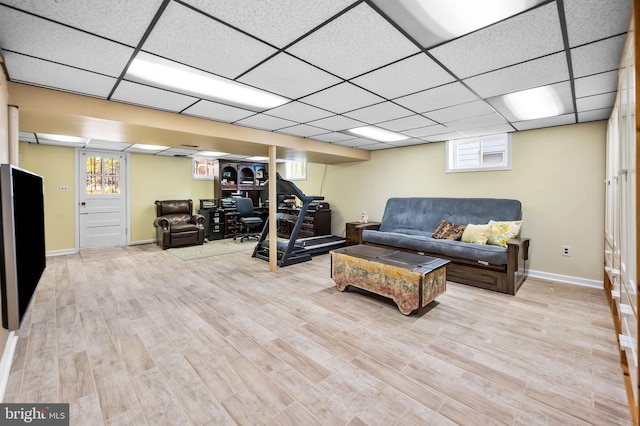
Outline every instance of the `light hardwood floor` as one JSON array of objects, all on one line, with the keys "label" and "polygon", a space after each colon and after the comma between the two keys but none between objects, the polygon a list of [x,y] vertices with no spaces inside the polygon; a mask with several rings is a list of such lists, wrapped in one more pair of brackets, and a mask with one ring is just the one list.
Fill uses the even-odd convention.
[{"label": "light hardwood floor", "polygon": [[257,425],[495,425],[630,425],[630,420],[611,316],[602,290],[528,279],[515,297],[448,282],[447,292],[417,315],[404,317],[391,301],[357,292],[338,293],[330,277],[330,255],[315,256],[312,261],[268,272],[268,264],[243,252],[185,262],[151,244],[48,258],[45,273],[21,329],[4,402],[69,402],[72,425],[217,425],[232,424]]}]

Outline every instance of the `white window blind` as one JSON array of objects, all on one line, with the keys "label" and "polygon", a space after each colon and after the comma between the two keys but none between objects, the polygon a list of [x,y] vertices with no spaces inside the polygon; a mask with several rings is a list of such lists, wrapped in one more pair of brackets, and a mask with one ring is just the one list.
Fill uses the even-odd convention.
[{"label": "white window blind", "polygon": [[491,170],[511,170],[511,141],[510,134],[499,134],[497,135],[486,136],[480,137],[447,141],[446,152],[446,172],[452,172],[482,171]]}]

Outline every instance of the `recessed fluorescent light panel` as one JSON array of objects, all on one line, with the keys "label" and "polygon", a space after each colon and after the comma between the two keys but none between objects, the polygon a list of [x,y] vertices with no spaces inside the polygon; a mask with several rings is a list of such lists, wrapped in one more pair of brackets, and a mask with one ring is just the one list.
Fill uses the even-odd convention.
[{"label": "recessed fluorescent light panel", "polygon": [[200,156],[215,157],[219,157],[224,156],[229,154],[224,152],[203,151],[198,151],[198,152],[193,155]]},{"label": "recessed fluorescent light panel", "polygon": [[89,139],[80,137],[69,136],[63,135],[49,134],[41,133],[37,133],[37,137],[40,139],[44,139],[52,141],[60,142],[77,143],[85,143],[89,141]]},{"label": "recessed fluorescent light panel", "polygon": [[545,86],[521,91],[508,94],[504,96],[505,103],[514,115],[520,120],[531,120],[560,115],[564,113],[562,103],[556,93],[551,87]]},{"label": "recessed fluorescent light panel", "polygon": [[134,144],[129,148],[134,149],[148,151],[160,151],[165,150],[170,148],[166,146],[142,144]]},{"label": "recessed fluorescent light panel", "polygon": [[544,0],[401,0],[394,1],[381,0],[374,0],[375,4],[394,21],[407,31],[410,35],[424,47],[431,47],[443,42],[469,33],[522,12],[543,2]]},{"label": "recessed fluorescent light panel", "polygon": [[128,68],[126,75],[128,80],[159,87],[194,96],[231,105],[250,109],[256,111],[262,111],[288,103],[289,99],[276,95],[239,83],[145,53],[140,51]]},{"label": "recessed fluorescent light panel", "polygon": [[404,135],[383,129],[377,127],[371,126],[364,126],[359,128],[349,129],[348,132],[355,135],[382,142],[391,142],[409,139],[409,137]]}]

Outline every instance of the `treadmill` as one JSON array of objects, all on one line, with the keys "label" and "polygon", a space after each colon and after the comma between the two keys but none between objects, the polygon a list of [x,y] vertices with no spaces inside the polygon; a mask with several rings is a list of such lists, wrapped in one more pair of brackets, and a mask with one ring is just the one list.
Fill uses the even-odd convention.
[{"label": "treadmill", "polygon": [[[288,241],[277,241],[277,265],[282,266],[287,266],[311,260],[313,255],[326,253],[334,249],[343,247],[347,244],[345,238],[332,235],[328,235],[296,239],[302,227],[306,213],[313,202],[324,200],[324,196],[307,196],[292,182],[282,178],[280,174],[276,173],[276,191],[278,195],[285,194],[292,194],[303,202],[297,216],[283,213],[278,213],[275,218],[295,222]],[[253,252],[252,256],[269,262],[269,242],[267,238],[269,227],[269,218],[267,218],[261,234]],[[264,186],[269,186],[267,181]]]}]

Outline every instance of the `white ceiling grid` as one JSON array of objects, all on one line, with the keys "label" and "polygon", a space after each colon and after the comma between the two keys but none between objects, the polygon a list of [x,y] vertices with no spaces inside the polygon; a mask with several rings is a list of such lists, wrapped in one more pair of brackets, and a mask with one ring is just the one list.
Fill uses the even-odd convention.
[{"label": "white ceiling grid", "polygon": [[[523,12],[473,32],[428,47],[411,38],[409,24],[393,20],[381,10],[403,6],[401,0],[326,0],[318,3],[301,0],[159,0],[98,2],[89,0],[42,1],[0,0],[0,48],[10,80],[131,104],[369,150],[375,150],[501,132],[509,132],[607,119],[616,93],[616,74],[631,9],[631,0],[544,0]],[[291,101],[275,109],[257,112],[126,80],[127,66],[138,52],[144,52],[283,96]],[[560,116],[520,122],[505,106],[501,95],[549,84],[560,89],[566,113]],[[381,143],[347,134],[348,129],[370,124],[408,136],[404,141]],[[114,150],[131,150],[132,141],[122,144],[113,143]],[[23,137],[36,143],[51,143],[31,134]],[[166,150],[162,155],[185,155],[182,151]],[[108,141],[100,141],[100,147],[109,147]]]}]

